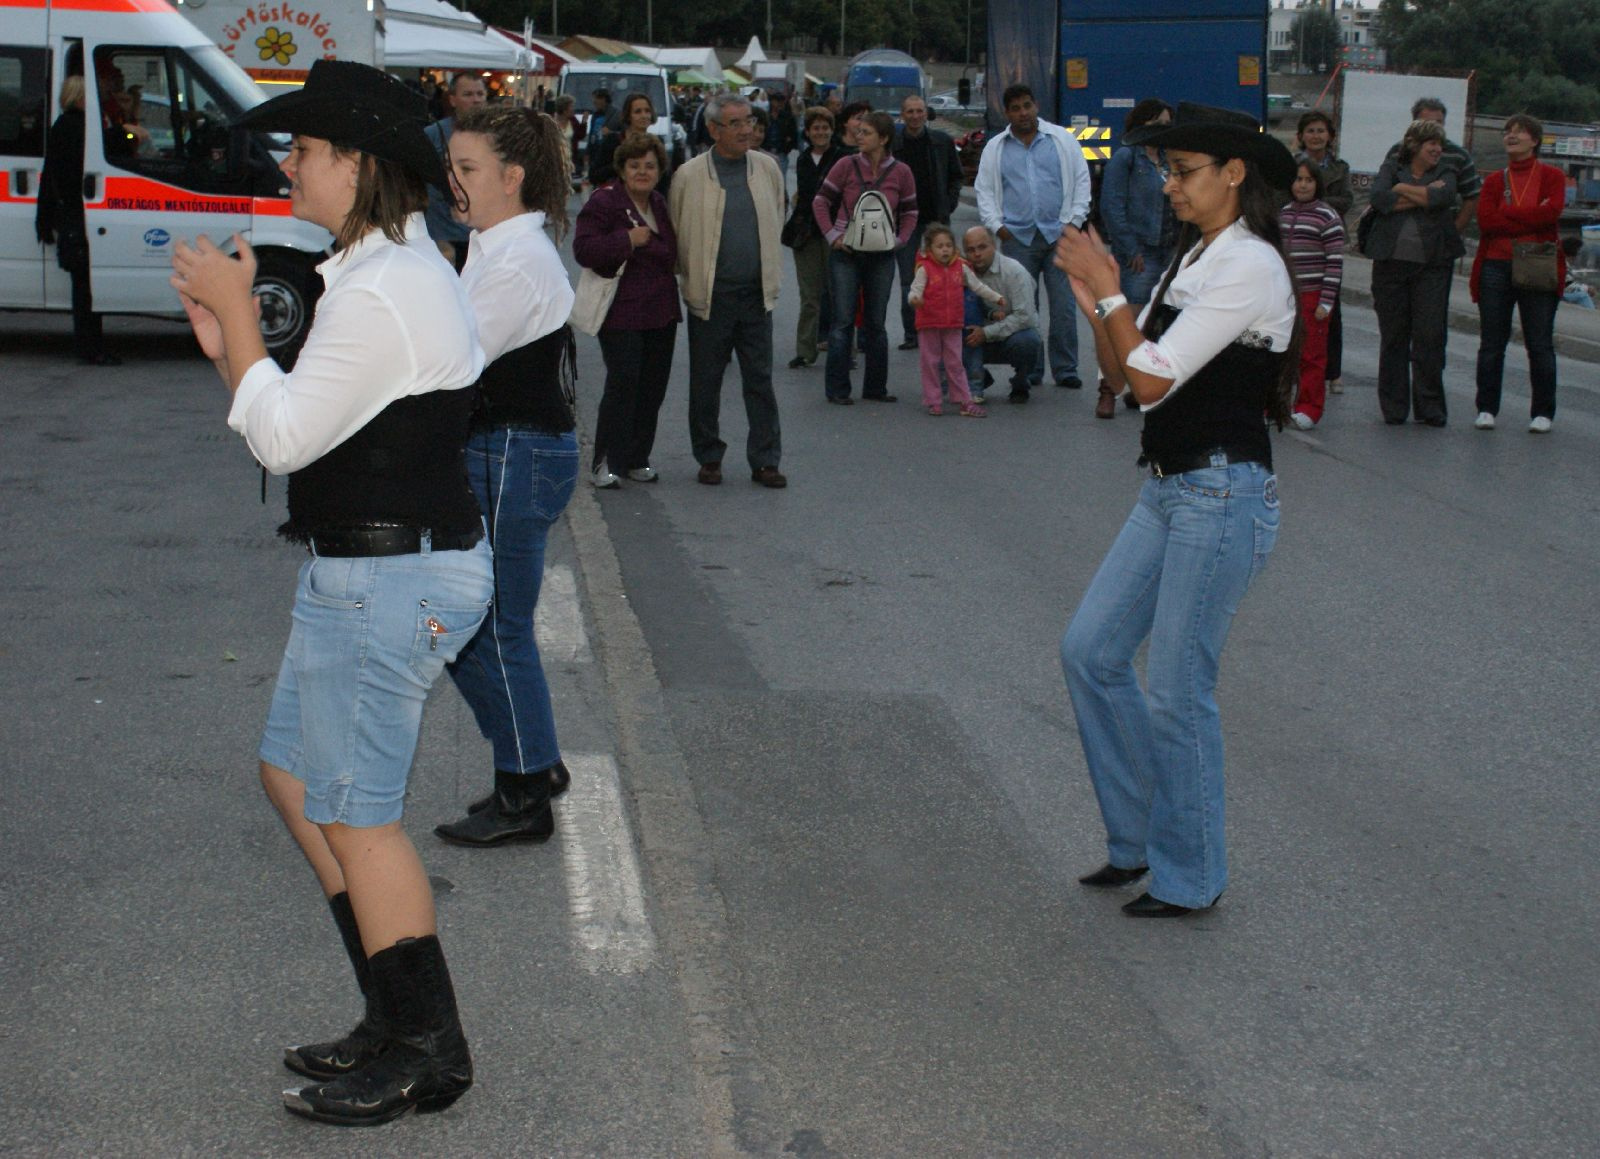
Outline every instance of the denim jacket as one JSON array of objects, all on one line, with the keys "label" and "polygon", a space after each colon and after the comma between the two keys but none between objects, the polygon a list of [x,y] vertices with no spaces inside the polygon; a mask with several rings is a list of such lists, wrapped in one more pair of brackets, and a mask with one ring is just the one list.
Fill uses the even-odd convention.
[{"label": "denim jacket", "polygon": [[1157,167],[1140,147],[1124,147],[1115,153],[1105,167],[1100,198],[1100,211],[1108,242],[1115,256],[1124,264],[1138,254],[1170,248],[1171,238],[1165,220],[1169,212],[1169,203],[1162,191],[1164,183]]}]

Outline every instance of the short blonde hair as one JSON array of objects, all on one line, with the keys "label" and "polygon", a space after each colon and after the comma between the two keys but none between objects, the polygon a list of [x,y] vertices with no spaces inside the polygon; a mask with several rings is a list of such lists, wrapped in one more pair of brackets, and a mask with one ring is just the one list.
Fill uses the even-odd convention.
[{"label": "short blonde hair", "polygon": [[64,79],[60,93],[60,106],[63,110],[68,109],[83,109],[86,101],[86,88],[84,79],[82,75],[72,75]]}]

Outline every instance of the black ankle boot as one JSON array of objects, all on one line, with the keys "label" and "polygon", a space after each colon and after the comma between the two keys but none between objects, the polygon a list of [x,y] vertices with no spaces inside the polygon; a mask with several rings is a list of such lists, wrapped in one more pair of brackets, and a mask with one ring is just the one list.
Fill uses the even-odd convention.
[{"label": "black ankle boot", "polygon": [[453,988],[438,937],[406,938],[370,957],[371,982],[387,1035],[385,1050],[374,1062],[347,1076],[283,1093],[284,1105],[293,1114],[336,1125],[373,1125],[390,1121],[415,1108],[420,1114],[445,1110],[472,1086],[473,1074],[470,1053],[460,1025]]},{"label": "black ankle boot", "polygon": [[381,1053],[384,1040],[370,986],[368,961],[362,945],[359,928],[346,891],[329,898],[329,904],[366,1004],[364,1017],[351,1032],[338,1040],[286,1048],[283,1063],[291,1070],[311,1078],[334,1078],[347,1074],[372,1061]]},{"label": "black ankle boot", "polygon": [[[570,785],[571,779],[570,772],[561,760],[549,770],[550,780],[550,795],[552,799],[565,793]],[[496,795],[492,793],[469,804],[467,811],[469,815],[480,812],[492,805]]]},{"label": "black ankle boot", "polygon": [[436,827],[435,834],[452,843],[471,846],[491,845],[507,841],[545,841],[554,833],[554,818],[550,803],[552,795],[552,770],[522,775],[495,770],[496,787],[487,806],[469,814],[461,821]]}]

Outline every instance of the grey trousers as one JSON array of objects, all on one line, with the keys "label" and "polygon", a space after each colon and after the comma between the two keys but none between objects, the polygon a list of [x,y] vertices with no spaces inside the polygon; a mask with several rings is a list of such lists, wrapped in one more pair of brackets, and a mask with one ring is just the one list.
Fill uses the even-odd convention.
[{"label": "grey trousers", "polygon": [[779,414],[771,376],[773,345],[772,317],[765,307],[761,288],[713,293],[709,318],[702,320],[690,312],[688,322],[690,374],[689,397],[689,422],[692,453],[699,464],[722,463],[727,446],[718,433],[723,376],[732,356],[737,354],[748,426],[747,457],[751,469],[779,466],[781,455]]}]

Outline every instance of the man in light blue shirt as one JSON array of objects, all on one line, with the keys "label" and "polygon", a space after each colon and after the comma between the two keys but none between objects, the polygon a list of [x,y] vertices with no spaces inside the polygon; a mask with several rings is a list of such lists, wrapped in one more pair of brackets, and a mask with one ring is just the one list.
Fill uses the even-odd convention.
[{"label": "man in light blue shirt", "polygon": [[[1009,126],[985,145],[974,182],[980,219],[1000,240],[1003,254],[1021,263],[1036,281],[1042,276],[1049,299],[1049,362],[1056,385],[1073,389],[1082,388],[1078,372],[1077,310],[1068,279],[1050,260],[1063,228],[1081,229],[1089,213],[1091,189],[1088,167],[1076,138],[1063,128],[1040,119],[1033,94],[1026,85],[1013,85],[1004,92],[1004,104]],[[1042,372],[1036,372],[1035,384],[1042,380]]]}]

